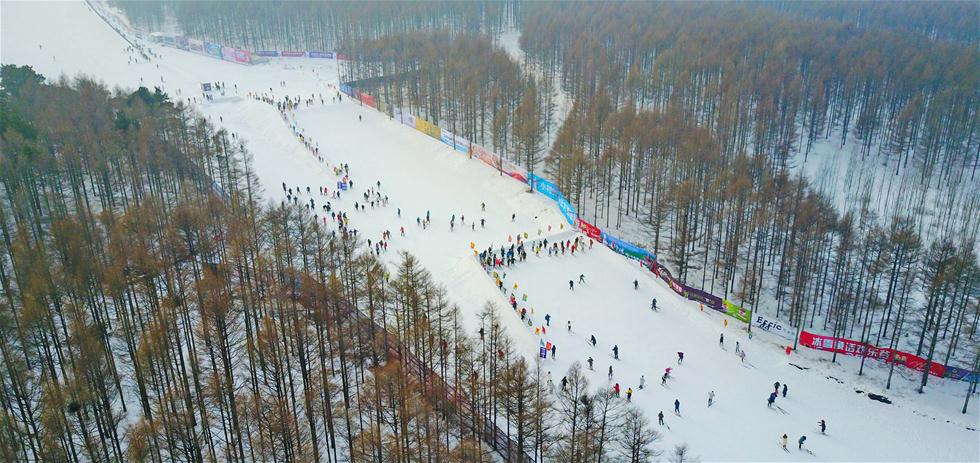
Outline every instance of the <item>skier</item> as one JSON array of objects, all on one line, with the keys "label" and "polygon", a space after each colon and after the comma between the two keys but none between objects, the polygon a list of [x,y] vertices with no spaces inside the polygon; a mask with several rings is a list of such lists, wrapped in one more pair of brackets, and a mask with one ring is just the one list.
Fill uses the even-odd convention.
[{"label": "skier", "polygon": [[652,299],[651,310],[657,310],[657,302],[656,298],[654,298]]},{"label": "skier", "polygon": [[628,388],[626,394],[627,401],[629,402],[631,401],[631,397],[633,392],[632,388]]},{"label": "skier", "polygon": [[574,282],[573,280],[569,280],[569,288],[570,290],[574,290]]},{"label": "skier", "polygon": [[777,395],[774,391],[773,393],[771,393],[768,399],[768,407],[771,408],[776,399]]},{"label": "skier", "polygon": [[781,438],[781,445],[783,449],[784,450],[788,451],[787,448],[788,435],[784,434],[783,435]]},{"label": "skier", "polygon": [[634,290],[638,290],[638,280],[634,280],[633,285],[634,283]]},{"label": "skier", "polygon": [[679,415],[680,413],[680,403],[679,399],[675,399],[674,406],[674,408],[675,414]]},{"label": "skier", "polygon": [[684,359],[684,353],[682,352],[677,352],[678,358],[677,363],[681,365]]},{"label": "skier", "polygon": [[614,392],[617,397],[620,395],[620,387],[619,383],[615,383],[613,388]]},{"label": "skier", "polygon": [[612,365],[610,365],[608,371],[608,376],[609,380],[611,380],[613,376],[613,369]]},{"label": "skier", "polygon": [[665,424],[664,421],[664,415],[662,411],[661,410],[658,414],[659,425],[663,426]]},{"label": "skier", "polygon": [[802,450],[802,447],[807,439],[805,435],[802,435],[798,441],[798,449]]},{"label": "skier", "polygon": [[720,335],[719,342],[719,346],[722,347],[724,346],[724,335],[722,332]]},{"label": "skier", "polygon": [[584,282],[584,274],[580,274],[579,279],[579,284],[583,284]]},{"label": "skier", "polygon": [[555,359],[556,355],[556,346],[557,345],[553,344],[551,349],[552,359]]},{"label": "skier", "polygon": [[561,387],[562,391],[565,391],[567,387],[567,381],[568,383],[567,376],[563,376],[563,377],[561,381]]},{"label": "skier", "polygon": [[618,345],[614,345],[613,350],[612,348],[614,355],[614,359],[619,359],[619,352]]},{"label": "skier", "polygon": [[594,360],[593,359],[592,357],[589,357],[587,361],[589,366],[590,371],[591,370],[594,370],[593,365]]},{"label": "skier", "polygon": [[825,420],[821,419],[819,422],[820,430],[821,434],[825,434],[826,426]]},{"label": "skier", "polygon": [[782,392],[782,397],[785,398],[787,394],[788,388],[788,387],[784,382]]},{"label": "skier", "polygon": [[546,315],[544,318],[546,322],[546,326],[550,326],[550,322],[551,318],[550,314],[546,314]]},{"label": "skier", "polygon": [[638,388],[642,390],[645,386],[645,377],[646,376],[642,375],[641,376]]},{"label": "skier", "polygon": [[664,373],[663,377],[662,375],[662,386],[664,386],[666,385],[667,377],[668,377],[667,373]]},{"label": "skier", "polygon": [[485,211],[485,202],[481,202],[481,211]]},{"label": "skier", "polygon": [[514,222],[516,218],[516,213],[514,214],[512,214],[512,222]]},{"label": "skier", "polygon": [[778,394],[780,387],[781,383],[778,381],[777,380],[774,384],[774,388],[776,393]]},{"label": "skier", "polygon": [[572,330],[572,326],[571,321],[568,321],[567,324],[567,330],[570,334]]},{"label": "skier", "polygon": [[710,391],[708,397],[708,407],[709,407],[713,404],[715,395],[715,393],[714,391]]},{"label": "skier", "polygon": [[597,342],[595,336],[593,335],[595,334],[591,335],[591,344],[595,347]]},{"label": "skier", "polygon": [[737,354],[741,353],[740,352],[740,345],[739,341],[736,341],[735,352]]},{"label": "skier", "polygon": [[743,349],[743,351],[741,351],[739,355],[740,355],[741,361],[744,363],[746,355],[746,353]]}]

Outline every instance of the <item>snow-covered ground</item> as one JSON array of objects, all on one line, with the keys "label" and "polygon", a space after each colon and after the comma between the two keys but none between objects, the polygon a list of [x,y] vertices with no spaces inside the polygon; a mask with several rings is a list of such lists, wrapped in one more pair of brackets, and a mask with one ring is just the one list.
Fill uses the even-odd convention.
[{"label": "snow-covered ground", "polygon": [[[913,393],[914,374],[896,369],[897,386],[883,392],[883,369],[873,364],[865,377],[857,378],[855,359],[841,358],[841,365],[830,365],[826,353],[803,350],[787,358],[778,339],[761,334],[749,341],[733,319],[726,329],[719,314],[698,311],[696,304],[683,300],[636,264],[598,245],[584,255],[530,258],[507,272],[507,286],[519,283],[518,295],[527,293],[537,321],[550,312],[553,328],[541,339],[506,307],[505,300],[472,256],[471,241],[479,249],[507,243],[507,237],[526,232],[533,237],[556,232],[564,219],[545,197],[530,193],[520,184],[426,136],[346,99],[341,104],[330,101],[336,93],[336,65],[331,60],[285,59],[248,67],[172,49],[153,47],[162,59],[130,65],[125,42],[81,2],[43,3],[0,3],[0,58],[4,64],[29,64],[50,79],[84,73],[113,87],[132,88],[140,84],[159,85],[175,99],[197,98],[196,110],[241,137],[254,157],[254,165],[270,202],[283,200],[282,181],[292,188],[309,186],[318,209],[325,199],[317,194],[318,187],[336,185],[330,165],[349,163],[355,190],[332,204],[350,216],[350,226],[372,241],[390,229],[392,246],[383,256],[388,262],[398,261],[398,250],[413,253],[446,289],[473,328],[485,300],[497,301],[516,350],[534,359],[540,339],[556,343],[558,359],[545,361],[557,384],[570,363],[594,356],[596,372],[589,375],[596,387],[607,387],[606,370],[613,363],[616,383],[636,389],[640,375],[646,375],[648,389],[635,392],[633,399],[655,423],[658,410],[666,412],[663,447],[686,441],[705,460],[863,460],[980,461],[977,400],[972,402],[968,415],[959,414],[966,383],[932,379],[925,395]],[[296,110],[295,123],[320,149],[322,164],[298,142],[273,106],[244,97],[249,91],[317,98],[314,105]],[[390,198],[389,205],[354,213],[353,205],[371,185]],[[211,103],[200,104],[200,82],[226,82],[226,95]],[[789,395],[775,402],[784,412],[764,404],[775,380],[789,384]],[[749,353],[744,366],[732,353],[737,339]],[[788,433],[793,450],[786,454],[775,444],[781,434]],[[585,273],[587,284],[569,292],[566,281]],[[813,455],[795,450],[795,440],[804,433]],[[668,365],[675,369],[666,389],[660,385],[660,375]],[[882,393],[894,402],[889,405],[868,399],[866,392]],[[433,224],[423,231],[414,221],[430,212]],[[818,435],[815,424],[820,419],[828,420],[828,436]],[[680,399],[682,418],[672,415],[673,399]],[[612,344],[618,344],[622,361],[611,359]],[[651,297],[657,297],[662,311],[649,311]],[[717,404],[706,407],[707,394],[714,389]],[[585,342],[592,333],[599,339],[596,350]],[[725,351],[717,346],[719,333],[726,332]],[[684,365],[676,365],[677,351],[686,352]],[[456,214],[456,230],[449,230],[449,218]],[[564,330],[567,319],[573,322],[573,333]],[[632,290],[632,280],[640,280],[640,291]]]}]

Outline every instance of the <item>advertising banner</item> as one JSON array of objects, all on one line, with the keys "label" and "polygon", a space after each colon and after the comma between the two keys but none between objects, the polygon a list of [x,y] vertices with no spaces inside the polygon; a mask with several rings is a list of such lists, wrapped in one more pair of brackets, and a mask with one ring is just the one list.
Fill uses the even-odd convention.
[{"label": "advertising banner", "polygon": [[688,299],[700,302],[711,309],[722,312],[726,312],[722,299],[707,292],[697,288],[686,285],[683,285]]},{"label": "advertising banner", "polygon": [[455,139],[454,149],[463,153],[469,153],[469,142],[467,139],[457,135]]},{"label": "advertising banner", "polygon": [[532,187],[540,193],[553,200],[558,202],[558,199],[561,194],[557,186],[551,182],[544,179],[536,174],[531,174],[530,177]]},{"label": "advertising banner", "polygon": [[350,59],[348,55],[341,53],[336,53],[335,55],[337,60],[348,60]]},{"label": "advertising banner", "polygon": [[309,51],[307,55],[311,58],[317,58],[332,59],[335,57],[334,56],[333,52],[313,51]]},{"label": "advertising banner", "polygon": [[473,155],[488,165],[496,169],[499,169],[499,157],[495,154],[478,145],[473,145]]},{"label": "advertising banner", "polygon": [[508,160],[504,159],[502,162],[502,169],[504,173],[524,183],[528,183],[526,170],[514,163]]},{"label": "advertising banner", "polygon": [[416,119],[414,115],[410,113],[403,109],[401,117],[403,124],[412,128],[416,128]]},{"label": "advertising banner", "polygon": [[275,57],[279,56],[279,52],[278,51],[270,50],[264,50],[260,51],[255,51],[254,54],[258,56],[269,57]]},{"label": "advertising banner", "polygon": [[426,119],[417,118],[415,119],[416,129],[436,139],[440,139],[441,131],[439,127],[425,120]]},{"label": "advertising banner", "polygon": [[195,52],[200,53],[204,53],[204,42],[198,39],[188,38],[188,46],[189,50]]},{"label": "advertising banner", "polygon": [[347,84],[341,83],[339,87],[341,92],[349,96],[353,97],[354,95],[354,90],[351,86]]},{"label": "advertising banner", "polygon": [[360,100],[363,104],[372,108],[375,108],[376,106],[374,97],[369,94],[361,92],[358,92],[358,96]]},{"label": "advertising banner", "polygon": [[737,305],[726,299],[723,302],[726,309],[726,314],[732,317],[747,323],[751,323],[751,311],[743,308]]},{"label": "advertising banner", "polygon": [[180,49],[185,50],[189,50],[189,42],[187,37],[183,36],[178,36],[174,39],[176,39],[176,46]]},{"label": "advertising banner", "polygon": [[280,54],[284,57],[304,57],[306,53],[303,51],[281,51]]},{"label": "advertising banner", "polygon": [[221,55],[224,60],[241,64],[246,64],[251,62],[250,52],[246,50],[243,50],[231,47],[221,47]]},{"label": "advertising banner", "polygon": [[578,229],[584,233],[588,237],[601,242],[602,240],[602,231],[597,227],[578,217],[576,224]]},{"label": "advertising banner", "polygon": [[[642,260],[649,259],[647,258],[656,260],[654,255],[639,247],[603,231],[602,234],[603,243],[615,251],[626,256]],[[721,304],[720,299],[718,303],[719,307]]]},{"label": "advertising banner", "polygon": [[443,129],[441,131],[440,140],[445,144],[451,147],[455,147],[455,135],[451,132],[447,130]]},{"label": "advertising banner", "polygon": [[786,339],[791,340],[795,339],[795,333],[792,328],[776,320],[771,320],[760,314],[754,314],[752,317],[753,325],[761,330],[776,334]]},{"label": "advertising banner", "polygon": [[559,199],[557,201],[558,206],[563,215],[569,224],[575,224],[575,220],[578,218],[577,213],[572,205],[567,200],[564,196],[559,196]]},{"label": "advertising banner", "polygon": [[204,42],[204,47],[205,53],[209,55],[220,59],[222,56],[221,49],[223,48],[219,45],[208,42]]},{"label": "advertising banner", "polygon": [[[927,363],[926,359],[907,353],[886,348],[880,348],[861,342],[842,338],[813,334],[806,331],[800,331],[800,344],[815,349],[840,353],[853,356],[863,356],[877,360],[896,363],[918,371],[923,371]],[[946,369],[944,365],[934,362],[929,365],[929,374],[943,378]]]}]

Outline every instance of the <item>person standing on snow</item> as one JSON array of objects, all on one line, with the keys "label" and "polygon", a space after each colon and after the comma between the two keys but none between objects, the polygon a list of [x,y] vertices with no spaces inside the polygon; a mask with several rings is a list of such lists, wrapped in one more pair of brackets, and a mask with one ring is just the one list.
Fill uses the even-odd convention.
[{"label": "person standing on snow", "polygon": [[803,435],[799,438],[798,443],[798,449],[802,450],[802,447],[807,439],[805,435]]},{"label": "person standing on snow", "polygon": [[788,436],[785,434],[783,434],[780,441],[783,449],[788,451],[787,446],[788,440]]},{"label": "person standing on snow", "polygon": [[714,401],[715,393],[714,391],[710,391],[708,397],[708,407],[712,406],[712,405]]},{"label": "person standing on snow", "polygon": [[597,342],[595,336],[593,335],[595,334],[591,335],[591,339],[590,340],[593,347],[595,347]]},{"label": "person standing on snow", "polygon": [[659,425],[663,426],[665,424],[664,421],[664,415],[662,411],[661,410],[658,414]]},{"label": "person standing on snow", "polygon": [[722,347],[724,346],[724,335],[722,332],[720,335],[719,342],[719,346]]},{"label": "person standing on snow", "polygon": [[552,344],[551,352],[552,356],[552,359],[555,359],[556,355],[556,345],[554,344]]},{"label": "person standing on snow", "polygon": [[634,283],[634,290],[638,290],[638,280],[634,280],[633,285]]},{"label": "person standing on snow", "polygon": [[821,434],[825,434],[826,426],[825,420],[821,419],[819,422],[820,430]]},{"label": "person standing on snow", "polygon": [[621,396],[620,395],[620,387],[619,383],[615,383],[613,389],[614,392],[617,397]]},{"label": "person standing on snow", "polygon": [[587,361],[588,365],[590,370],[594,370],[593,365],[594,360],[593,359],[592,357],[589,357]]},{"label": "person standing on snow", "polygon": [[610,365],[608,371],[608,376],[609,380],[611,380],[613,376],[613,369],[612,365]]},{"label": "person standing on snow", "polygon": [[574,290],[574,282],[573,280],[569,280],[569,288],[570,290]]},{"label": "person standing on snow", "polygon": [[643,375],[641,375],[638,388],[641,390],[644,389],[645,385],[645,376]]},{"label": "person standing on snow", "polygon": [[619,358],[619,350],[618,345],[614,345],[613,350],[612,348],[614,355],[614,359],[618,360]]},{"label": "person standing on snow", "polygon": [[680,403],[679,399],[675,399],[674,404],[674,408],[675,414],[679,415],[680,413]]},{"label": "person standing on snow", "polygon": [[782,390],[782,397],[785,398],[787,394],[788,388],[788,387],[784,382]]},{"label": "person standing on snow", "polygon": [[773,393],[771,393],[768,399],[768,407],[771,408],[776,399],[777,395],[774,391]]},{"label": "person standing on snow", "polygon": [[626,393],[626,397],[628,402],[631,402],[631,398],[633,391],[633,389],[632,388],[628,388]]},{"label": "person standing on snow", "polygon": [[684,357],[684,353],[682,352],[677,352],[678,358],[677,362],[678,364],[682,364]]},{"label": "person standing on snow", "polygon": [[546,314],[546,315],[544,318],[546,322],[546,326],[550,326],[550,322],[551,318],[550,314]]},{"label": "person standing on snow", "polygon": [[657,310],[657,299],[653,297],[651,305],[651,310]]},{"label": "person standing on snow", "polygon": [[568,381],[567,378],[567,376],[563,376],[562,380],[561,381],[561,390],[564,391],[566,390]]},{"label": "person standing on snow", "polygon": [[736,341],[735,352],[737,354],[741,353],[740,352],[740,345],[739,341]]},{"label": "person standing on snow", "polygon": [[568,321],[567,324],[567,330],[570,334],[572,330],[572,326],[571,321]]}]

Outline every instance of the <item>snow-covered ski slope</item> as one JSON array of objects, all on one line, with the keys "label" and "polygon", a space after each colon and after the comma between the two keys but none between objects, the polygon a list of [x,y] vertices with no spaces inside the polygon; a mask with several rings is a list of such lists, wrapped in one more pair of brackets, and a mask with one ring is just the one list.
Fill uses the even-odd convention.
[{"label": "snow-covered ski slope", "polygon": [[[518,283],[517,298],[526,293],[538,324],[548,312],[553,317],[547,337],[538,337],[515,315],[472,256],[471,241],[478,249],[507,243],[507,236],[556,232],[563,219],[546,198],[526,193],[524,186],[426,136],[349,101],[331,103],[337,86],[334,60],[284,59],[247,67],[172,49],[152,47],[163,59],[129,65],[125,42],[81,2],[39,3],[4,2],[0,4],[0,60],[4,64],[29,64],[50,79],[82,73],[120,88],[159,85],[174,98],[199,97],[200,82],[226,82],[226,96],[196,107],[202,114],[241,137],[254,157],[254,166],[269,200],[283,200],[282,181],[292,188],[311,186],[314,195],[301,195],[300,201],[315,200],[318,208],[326,198],[317,195],[318,186],[336,186],[330,164],[350,163],[353,191],[332,202],[335,209],[346,211],[355,230],[375,241],[385,229],[394,235],[384,259],[396,263],[399,250],[415,254],[463,311],[470,327],[476,327],[476,314],[488,299],[498,304],[516,350],[534,359],[541,339],[557,344],[557,359],[544,361],[557,385],[570,363],[594,357],[596,372],[588,372],[595,387],[608,387],[606,372],[611,363],[622,389],[634,387],[633,401],[656,423],[656,413],[663,409],[667,423],[660,449],[685,441],[703,460],[798,461],[827,460],[870,461],[980,461],[978,422],[977,400],[972,402],[968,415],[958,414],[967,384],[931,378],[926,395],[913,392],[916,374],[898,369],[892,391],[883,390],[884,367],[868,362],[865,378],[856,377],[856,359],[839,357],[840,365],[829,364],[827,353],[802,350],[787,358],[778,339],[763,333],[749,340],[734,319],[724,328],[721,314],[699,311],[697,305],[682,299],[633,262],[597,245],[584,254],[536,257],[507,270],[506,287]],[[321,148],[322,164],[301,145],[273,106],[244,97],[248,91],[316,97],[316,104],[296,110],[295,123]],[[370,185],[391,198],[387,206],[354,213],[353,204]],[[766,399],[776,380],[789,384],[789,396],[767,409]],[[744,366],[733,353],[736,339],[748,353]],[[812,454],[796,450],[795,441],[804,433]],[[433,223],[424,231],[414,221],[430,211]],[[785,453],[776,443],[783,432],[789,435],[791,450]],[[660,386],[660,377],[667,366],[674,368],[667,387]],[[891,405],[869,400],[868,391],[889,397]],[[816,423],[827,419],[828,435],[819,435]],[[672,414],[674,399],[680,399],[682,416]],[[716,391],[716,405],[707,408],[707,394]],[[612,360],[611,347],[619,345],[621,360]],[[651,298],[657,297],[661,311],[649,310]],[[640,374],[646,376],[647,389],[637,390]],[[593,333],[599,342],[595,350],[586,342]],[[676,365],[676,352],[685,352],[684,365]],[[725,332],[725,350],[718,346],[718,335]],[[456,230],[449,230],[449,219],[456,214]],[[568,290],[569,279],[577,281],[574,292]],[[586,285],[577,284],[579,274],[585,274]],[[640,290],[633,291],[632,280],[640,281]],[[571,319],[573,332],[564,329]]]}]

